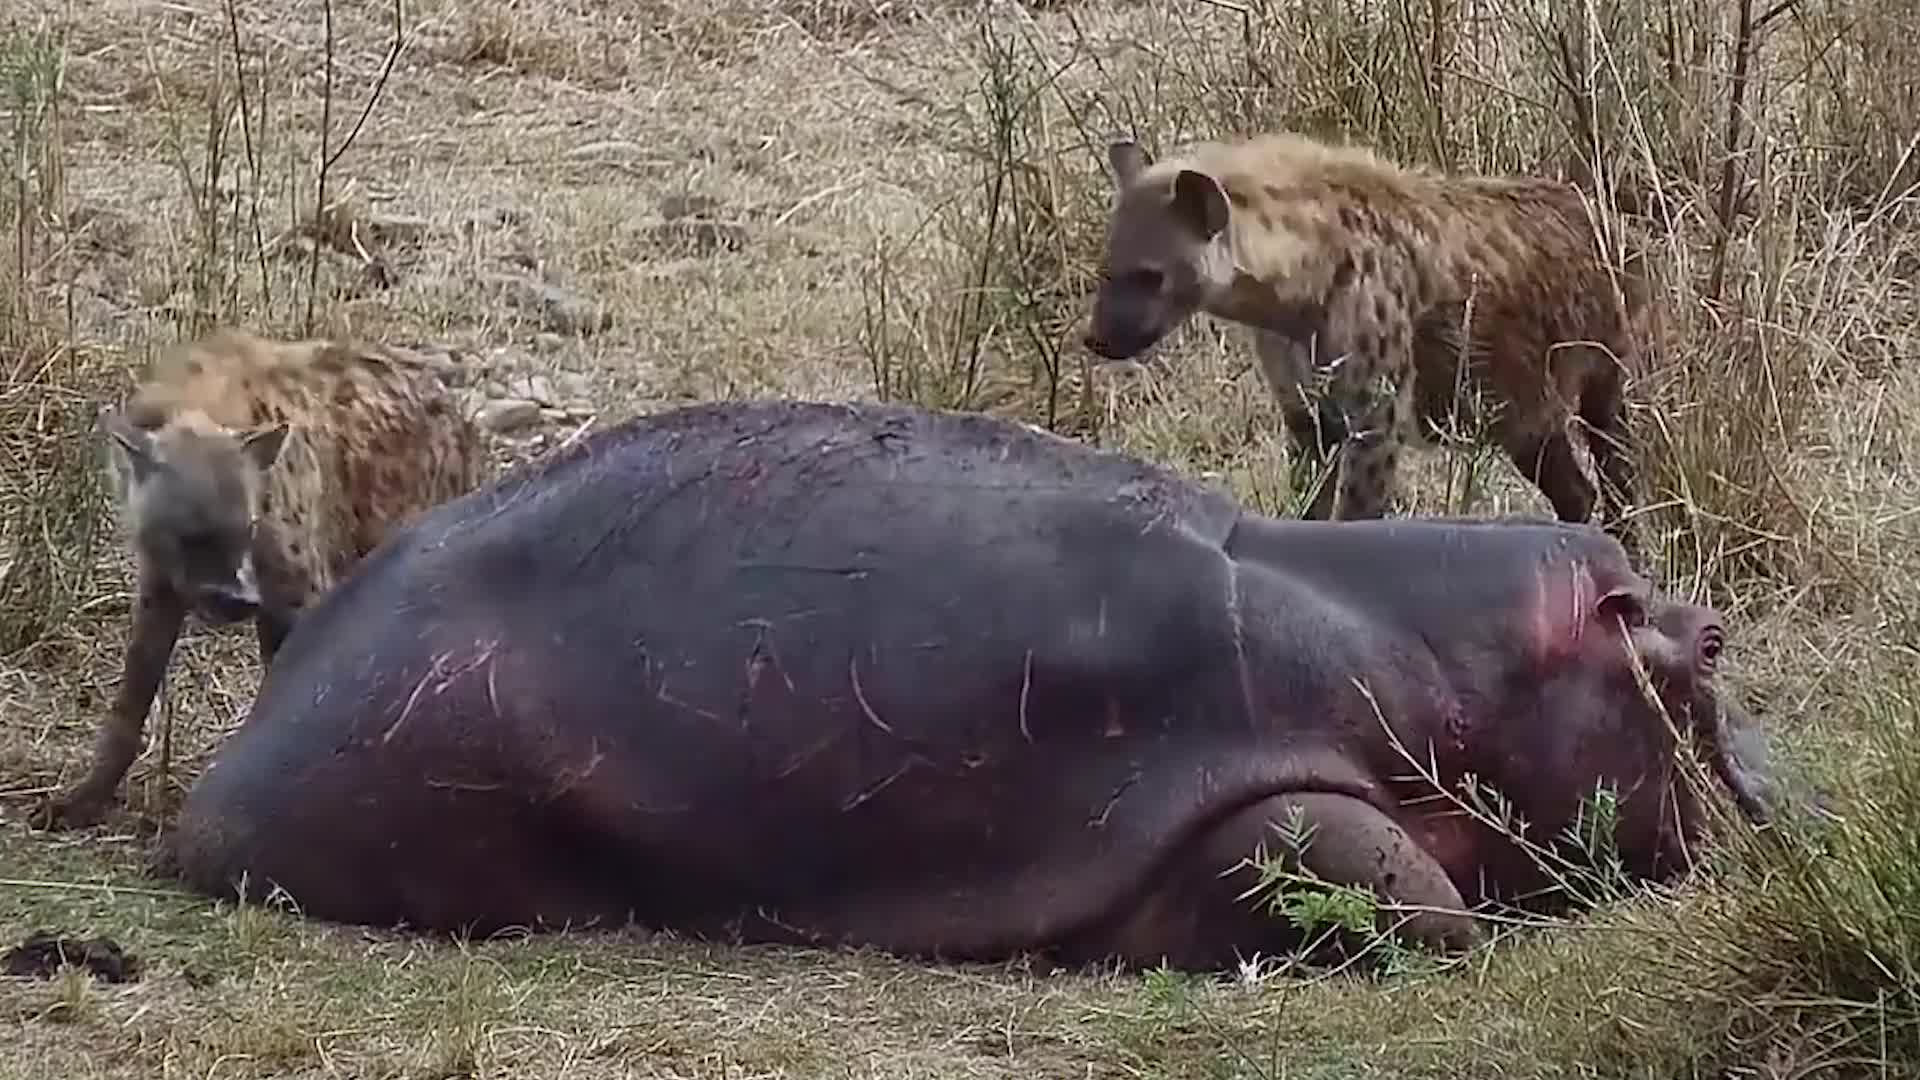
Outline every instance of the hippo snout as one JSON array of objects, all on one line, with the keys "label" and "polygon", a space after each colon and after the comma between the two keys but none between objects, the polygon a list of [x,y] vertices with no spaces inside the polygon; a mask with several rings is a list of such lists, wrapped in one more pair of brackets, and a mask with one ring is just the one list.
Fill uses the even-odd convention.
[{"label": "hippo snout", "polygon": [[1716,701],[1719,719],[1714,731],[1713,759],[1720,778],[1728,787],[1741,813],[1756,825],[1764,825],[1773,820],[1775,793],[1769,774],[1766,743],[1761,728],[1742,706],[1722,699]]}]

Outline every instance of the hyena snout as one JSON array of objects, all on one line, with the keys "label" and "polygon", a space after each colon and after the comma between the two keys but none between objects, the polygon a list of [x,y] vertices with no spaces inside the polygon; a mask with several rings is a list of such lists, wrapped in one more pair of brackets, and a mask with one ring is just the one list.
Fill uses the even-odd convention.
[{"label": "hyena snout", "polygon": [[260,598],[257,591],[238,584],[227,584],[202,587],[196,595],[196,608],[211,621],[221,623],[234,622],[252,618],[260,609]]},{"label": "hyena snout", "polygon": [[1095,294],[1083,343],[1091,352],[1109,361],[1129,361],[1148,351],[1192,315],[1200,305],[1201,289],[1191,273],[1170,273],[1149,267],[1118,271]]},{"label": "hyena snout", "polygon": [[1163,334],[1155,328],[1142,323],[1108,317],[1096,312],[1082,338],[1083,346],[1106,361],[1123,361],[1133,359],[1153,346]]},{"label": "hyena snout", "polygon": [[254,618],[259,612],[263,603],[260,589],[250,560],[243,560],[232,578],[194,583],[190,592],[196,609],[206,620],[217,623],[234,622]]}]

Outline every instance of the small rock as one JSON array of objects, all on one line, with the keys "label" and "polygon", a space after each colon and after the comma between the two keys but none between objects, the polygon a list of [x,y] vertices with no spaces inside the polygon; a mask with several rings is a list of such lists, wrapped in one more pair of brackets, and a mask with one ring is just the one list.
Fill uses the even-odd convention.
[{"label": "small rock", "polygon": [[499,398],[487,402],[479,409],[475,418],[477,423],[488,430],[498,433],[504,433],[523,428],[537,422],[541,417],[541,406],[535,401],[512,398]]},{"label": "small rock", "polygon": [[527,223],[527,214],[518,208],[508,207],[495,207],[476,210],[464,216],[460,223],[461,232],[470,238],[481,231],[516,230]]},{"label": "small rock", "polygon": [[406,350],[435,372],[446,385],[457,388],[470,386],[474,378],[474,371],[461,362],[461,357],[453,350],[444,346],[427,344],[405,345]]},{"label": "small rock", "polygon": [[565,347],[567,340],[564,335],[545,331],[534,334],[534,344],[543,351],[556,351]]},{"label": "small rock", "polygon": [[667,195],[659,201],[659,212],[665,221],[675,221],[690,217],[716,217],[724,208],[723,204],[716,198],[696,193],[681,192]]},{"label": "small rock", "polygon": [[553,381],[542,375],[523,375],[517,379],[507,379],[507,387],[515,398],[525,398],[530,402],[538,402],[542,405],[549,405],[559,401],[559,394],[553,393]]},{"label": "small rock", "polygon": [[710,254],[718,250],[739,251],[747,242],[747,230],[737,222],[724,217],[725,206],[716,198],[692,193],[676,193],[663,198],[659,205],[662,221],[648,229],[652,241],[663,248],[695,254]]},{"label": "small rock", "polygon": [[648,227],[649,238],[656,246],[671,252],[698,255],[706,255],[721,251],[737,252],[746,245],[749,236],[745,227],[733,222],[688,217],[660,222]]},{"label": "small rock", "polygon": [[490,347],[485,365],[486,371],[490,374],[521,369],[525,367],[527,358],[521,350],[509,345]]},{"label": "small rock", "polygon": [[544,286],[541,298],[542,310],[549,327],[559,333],[582,336],[609,329],[612,325],[611,312],[575,292],[555,286]]},{"label": "small rock", "polygon": [[548,331],[566,335],[581,336],[608,329],[612,324],[611,312],[577,292],[567,288],[520,275],[500,274],[494,276],[496,281],[505,287],[505,294],[509,302],[524,309],[539,312]]},{"label": "small rock", "polygon": [[503,382],[503,395],[507,397],[530,400],[542,406],[552,406],[558,399],[550,381],[546,376],[538,374],[510,376]]},{"label": "small rock", "polygon": [[421,217],[382,214],[369,216],[367,223],[375,240],[385,245],[415,244],[425,237],[429,230],[429,222]]},{"label": "small rock", "polygon": [[572,400],[581,400],[590,399],[593,395],[593,387],[590,379],[581,372],[555,372],[554,378],[560,397]]}]

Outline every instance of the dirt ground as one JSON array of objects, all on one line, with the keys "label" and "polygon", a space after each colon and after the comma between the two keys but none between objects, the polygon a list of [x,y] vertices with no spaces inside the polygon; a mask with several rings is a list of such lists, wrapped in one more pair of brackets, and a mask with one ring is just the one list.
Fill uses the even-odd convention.
[{"label": "dirt ground", "polygon": [[[50,642],[0,671],[0,949],[39,931],[111,938],[141,960],[129,982],[0,977],[0,1080],[88,1076],[303,1077],[1304,1077],[1685,1075],[1727,1056],[1725,1039],[1687,1027],[1688,1007],[1648,996],[1644,938],[1702,899],[1684,891],[1516,940],[1450,968],[1389,978],[1297,977],[1255,968],[1224,979],[911,964],[880,956],[706,946],[636,932],[451,944],[313,923],[187,896],[142,871],[151,818],[169,812],[207,754],[244,714],[259,678],[250,632],[193,630],[184,641],[119,816],[91,832],[36,834],[24,822],[31,802],[77,775],[114,687],[129,601],[125,561],[105,552],[97,592]],[[884,260],[907,308],[944,287],[960,242],[927,221],[977,181],[980,16],[960,4],[515,0],[420,0],[405,7],[408,39],[360,133],[328,179],[340,208],[318,258],[319,328],[433,347],[456,359],[475,410],[493,409],[503,466],[579,430],[678,402],[760,394],[873,397],[874,274]],[[284,234],[310,190],[326,31],[320,2],[272,0],[237,5],[249,73],[271,110],[256,131],[231,130],[221,175],[206,183],[209,88],[232,79],[228,10],[215,0],[25,1],[26,16],[65,30],[64,214],[75,246],[72,339],[133,366],[199,311],[281,332],[298,326],[312,241]],[[1200,324],[1169,348],[1168,370],[1099,375],[1085,394],[1106,441],[1222,481],[1264,508],[1284,457],[1276,421],[1240,336]],[[1789,768],[1841,758],[1861,712],[1852,675],[1908,638],[1884,604],[1804,609],[1806,580],[1713,597],[1737,622],[1733,682],[1766,718]],[[1848,503],[1855,545],[1897,544],[1919,493],[1911,371],[1890,376],[1865,400],[1850,383],[1819,390],[1818,411],[1861,438],[1809,443],[1778,464],[1797,489]],[[1078,58],[1071,96],[1098,130],[1123,125],[1127,102],[1110,89],[1151,68],[1162,51],[1231,46],[1241,24],[1167,4],[1091,3],[999,10],[1005,33]],[[336,10],[336,144],[379,79],[388,7],[362,0]],[[1877,326],[1829,347],[1914,354],[1910,298],[1902,295]],[[1476,511],[1546,509],[1501,466],[1490,470]],[[1414,462],[1419,511],[1441,504],[1457,462],[1429,453]],[[924,345],[941,328],[892,315],[892,330]],[[250,255],[256,196],[271,256]],[[1092,175],[1098,146],[1059,166]]]}]

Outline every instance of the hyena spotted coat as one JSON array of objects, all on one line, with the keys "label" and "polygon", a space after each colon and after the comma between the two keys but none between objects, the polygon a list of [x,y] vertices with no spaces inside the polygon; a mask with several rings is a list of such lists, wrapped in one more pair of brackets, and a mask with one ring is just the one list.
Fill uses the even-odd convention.
[{"label": "hyena spotted coat", "polygon": [[117,696],[97,735],[89,771],[79,783],[41,809],[44,825],[84,825],[98,820],[140,748],[146,716],[189,612],[215,625],[253,619],[263,664],[268,664],[300,611],[341,579],[396,526],[415,514],[474,488],[487,474],[483,437],[433,367],[399,350],[319,340],[280,342],[228,327],[162,352],[124,407],[102,411],[110,478],[136,562],[136,603]]},{"label": "hyena spotted coat", "polygon": [[[1279,401],[1300,467],[1318,472],[1338,448],[1338,484],[1322,486],[1307,511],[1308,517],[1371,518],[1385,513],[1402,445],[1477,416],[1564,521],[1591,520],[1600,494],[1580,467],[1569,438],[1570,422],[1580,420],[1610,508],[1621,510],[1632,498],[1634,472],[1623,414],[1626,382],[1641,371],[1657,318],[1638,252],[1613,271],[1581,193],[1571,184],[1540,178],[1443,175],[1395,164],[1361,147],[1333,145],[1286,133],[1231,143],[1205,143],[1182,157],[1154,163],[1136,143],[1118,140],[1108,150],[1116,182],[1103,274],[1084,344],[1109,361],[1140,355],[1199,310],[1252,328],[1263,374]],[[1494,405],[1490,417],[1475,407],[1475,399]]]}]

